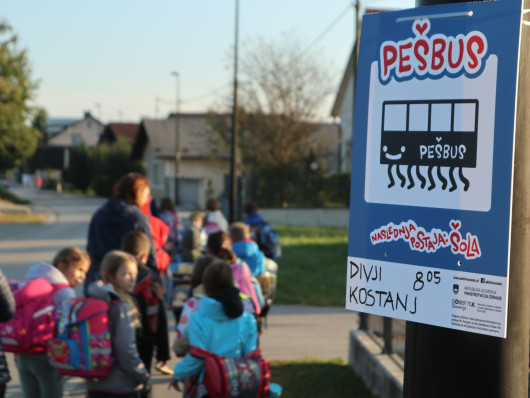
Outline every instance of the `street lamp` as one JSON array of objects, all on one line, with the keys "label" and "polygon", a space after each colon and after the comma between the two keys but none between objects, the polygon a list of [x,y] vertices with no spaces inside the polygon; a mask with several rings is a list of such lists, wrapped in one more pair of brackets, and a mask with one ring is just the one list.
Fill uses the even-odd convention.
[{"label": "street lamp", "polygon": [[176,77],[176,97],[175,128],[175,187],[175,203],[177,206],[180,205],[179,191],[180,169],[180,137],[180,73],[172,70],[171,75]]},{"label": "street lamp", "polygon": [[238,132],[238,100],[237,96],[238,88],[238,47],[239,25],[239,0],[236,0],[235,5],[235,26],[234,49],[234,70],[233,93],[232,131],[231,144],[231,151],[230,174],[231,179],[230,202],[230,208],[229,219],[231,223],[236,221],[237,204],[238,198],[237,175]]}]

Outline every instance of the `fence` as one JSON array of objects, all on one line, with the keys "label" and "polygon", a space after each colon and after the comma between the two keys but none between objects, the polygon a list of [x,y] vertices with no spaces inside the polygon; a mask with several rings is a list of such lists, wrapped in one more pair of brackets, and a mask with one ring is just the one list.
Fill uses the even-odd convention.
[{"label": "fence", "polygon": [[405,349],[405,333],[406,321],[398,319],[385,317],[363,313],[359,313],[360,319],[359,329],[363,330],[370,331],[383,340],[383,353],[387,354],[396,353],[404,359]]}]

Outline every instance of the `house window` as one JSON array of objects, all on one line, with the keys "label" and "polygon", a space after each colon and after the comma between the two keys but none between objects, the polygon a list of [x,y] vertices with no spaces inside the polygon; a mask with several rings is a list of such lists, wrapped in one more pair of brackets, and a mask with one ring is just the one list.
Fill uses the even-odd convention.
[{"label": "house window", "polygon": [[77,146],[82,144],[82,138],[80,133],[72,133],[71,138],[72,147],[73,146]]},{"label": "house window", "polygon": [[161,162],[153,162],[152,165],[152,178],[151,182],[153,186],[163,186],[164,177],[163,174],[163,166]]}]

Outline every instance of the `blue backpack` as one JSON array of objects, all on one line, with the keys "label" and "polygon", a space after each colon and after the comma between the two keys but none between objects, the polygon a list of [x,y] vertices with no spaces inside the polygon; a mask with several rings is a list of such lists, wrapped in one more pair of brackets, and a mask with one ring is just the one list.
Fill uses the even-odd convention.
[{"label": "blue backpack", "polygon": [[281,257],[281,247],[280,238],[276,230],[272,226],[271,224],[265,221],[261,221],[250,226],[251,233],[251,237],[255,240],[258,245],[259,249],[265,254],[265,256],[273,260],[275,260]]}]

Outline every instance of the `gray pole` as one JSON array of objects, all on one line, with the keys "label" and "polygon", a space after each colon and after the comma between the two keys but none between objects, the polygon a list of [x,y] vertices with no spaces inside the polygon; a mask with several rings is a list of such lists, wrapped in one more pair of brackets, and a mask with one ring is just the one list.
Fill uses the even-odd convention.
[{"label": "gray pole", "polygon": [[[527,288],[530,281],[530,229],[528,225],[530,221],[530,203],[528,199],[530,191],[530,172],[525,162],[530,156],[530,139],[527,133],[530,122],[529,116],[528,91],[530,79],[524,68],[528,63],[530,51],[527,28],[523,24],[521,34],[520,68],[519,73],[515,141],[510,263],[507,324],[507,338],[503,339],[408,322],[407,323],[406,340],[404,398],[431,397],[475,397],[524,398],[528,397],[529,328],[530,312],[530,302]],[[417,0],[418,6],[461,2],[453,0]],[[530,0],[524,0],[524,10],[529,6]],[[497,100],[502,100],[502,93],[499,93]]]},{"label": "gray pole", "polygon": [[236,221],[237,201],[238,197],[237,176],[237,164],[238,142],[238,103],[237,99],[238,81],[238,41],[239,19],[239,0],[236,0],[235,9],[235,30],[234,53],[234,72],[233,95],[232,129],[231,158],[230,171],[231,181],[229,223]]},{"label": "gray pole", "polygon": [[175,129],[175,188],[175,205],[180,205],[180,191],[179,187],[180,183],[180,159],[181,155],[180,150],[180,74],[174,71],[170,73],[176,77],[176,98]]}]

